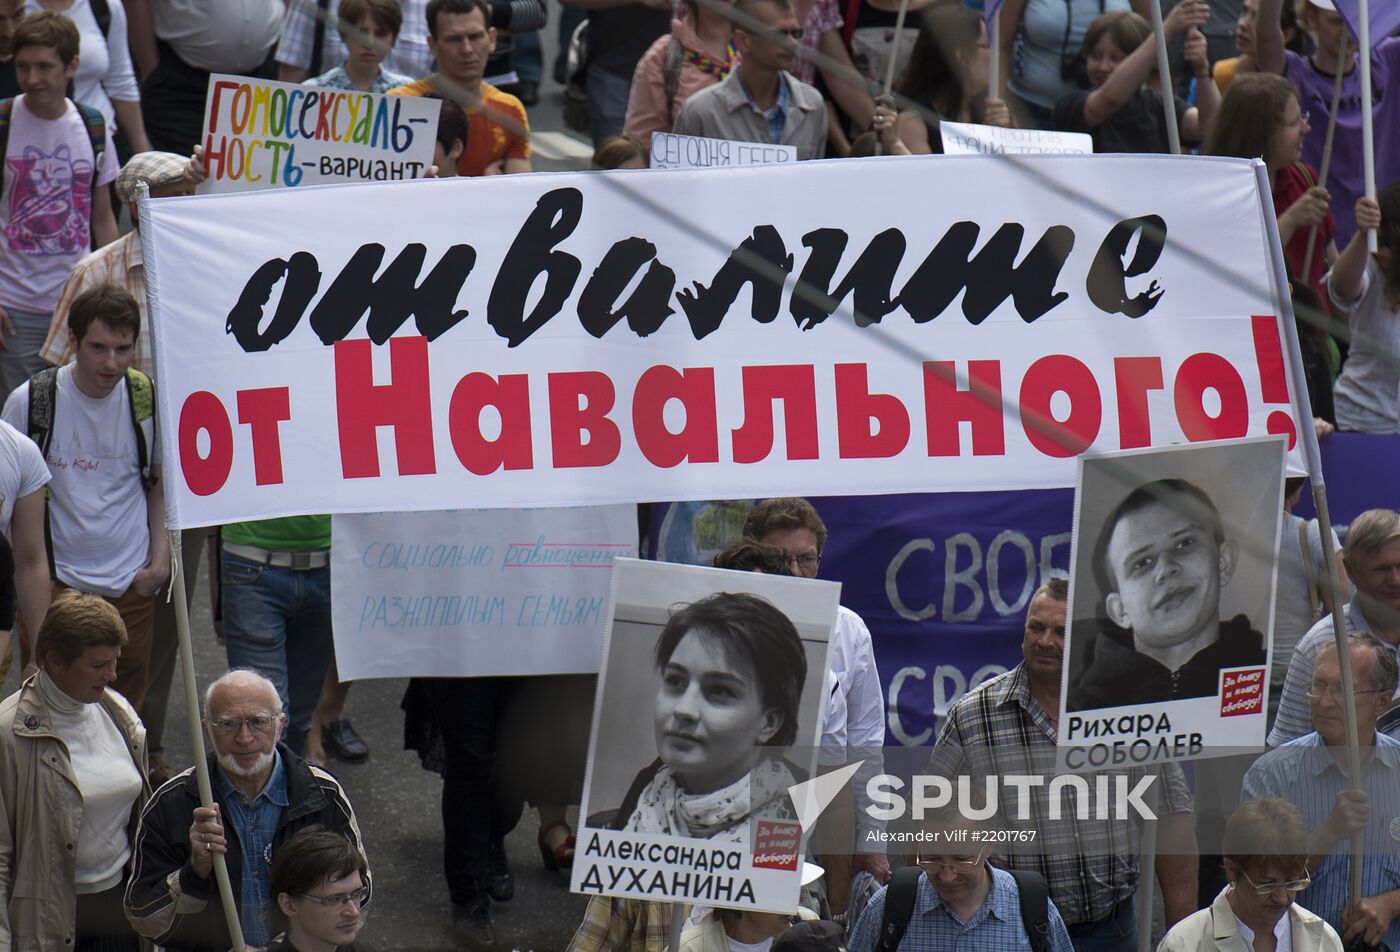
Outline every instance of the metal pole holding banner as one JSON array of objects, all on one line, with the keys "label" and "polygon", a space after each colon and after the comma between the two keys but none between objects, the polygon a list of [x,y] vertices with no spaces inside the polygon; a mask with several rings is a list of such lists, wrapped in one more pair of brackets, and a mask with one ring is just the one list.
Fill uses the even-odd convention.
[{"label": "metal pole holding banner", "polygon": [[1182,155],[1180,136],[1175,109],[1175,95],[1171,75],[1161,9],[1161,0],[1151,0],[1152,25],[1156,42],[1160,86],[1169,145],[1172,155]]},{"label": "metal pole holding banner", "polygon": [[[901,47],[901,37],[907,15],[909,0],[900,0],[894,33],[894,42],[891,48],[889,58],[886,64],[882,87],[882,97],[886,98],[890,97]],[[876,135],[875,152],[877,156],[883,154],[883,147],[877,131]]]},{"label": "metal pole holding banner", "polygon": [[901,39],[908,11],[909,0],[901,0],[897,13],[894,31],[895,40],[891,50],[890,56],[886,64],[882,90],[884,96],[890,95],[895,76]]},{"label": "metal pole holding banner", "polygon": [[[204,744],[190,634],[189,618],[183,567],[182,534],[179,529],[167,529],[172,556],[171,596],[174,600],[179,648],[184,682],[187,717],[193,750],[194,763],[201,807],[212,808],[214,803]],[[246,948],[232,891],[224,853],[211,853],[214,873],[233,952],[243,952]]]},{"label": "metal pole holding banner", "polygon": [[[1362,107],[1362,135],[1364,186],[1364,194],[1373,200],[1376,198],[1375,166],[1373,134],[1373,110],[1369,5],[1369,0],[1358,0],[1357,28],[1359,45],[1359,58]],[[1378,249],[1378,236],[1376,230],[1368,230],[1366,238],[1368,252],[1374,254]],[[1338,63],[1339,74],[1343,64]]]},{"label": "metal pole holding banner", "polygon": [[[1339,64],[1334,80],[1327,131],[1324,142],[1318,184],[1325,188],[1329,174],[1342,86],[1344,75],[1344,71]],[[1309,279],[1319,226],[1315,223],[1310,230],[1305,254],[1302,274],[1296,277],[1306,285]]]},{"label": "metal pole holding banner", "polygon": [[[1282,246],[1275,219],[1272,215],[1265,215],[1265,230],[1274,272],[1276,306],[1282,322],[1286,353],[1290,371],[1293,403],[1299,431],[1297,437],[1302,446],[1319,524],[1329,592],[1332,599],[1332,617],[1342,683],[1342,697],[1352,698],[1353,680],[1349,652],[1346,648],[1347,632],[1344,619],[1342,590],[1337,574],[1333,536],[1317,439],[1309,397],[1304,382],[1306,377],[1291,300],[1284,290],[1288,286]],[[1347,743],[1347,769],[1350,787],[1361,788],[1361,770],[1357,725],[1354,704],[1342,703]],[[1350,897],[1361,897],[1362,853],[1362,835],[1359,830],[1351,839]],[[1271,202],[1267,171],[1261,162],[1257,167],[1260,202]]]},{"label": "metal pole holding banner", "polygon": [[1000,98],[1000,13],[999,9],[987,20],[987,25],[989,45],[989,79],[988,98]]}]

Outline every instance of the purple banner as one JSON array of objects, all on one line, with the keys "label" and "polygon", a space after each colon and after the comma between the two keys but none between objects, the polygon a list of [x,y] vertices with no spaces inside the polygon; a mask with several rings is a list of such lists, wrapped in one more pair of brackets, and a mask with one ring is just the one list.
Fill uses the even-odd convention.
[{"label": "purple banner", "polygon": [[[1319,442],[1320,447],[1330,515],[1339,532],[1361,512],[1374,508],[1400,509],[1400,483],[1394,476],[1400,472],[1400,439],[1393,435],[1377,435],[1353,433],[1336,433]],[[1295,509],[1295,513],[1308,519],[1315,516],[1310,490],[1307,490]]]},{"label": "purple banner", "polygon": [[[842,603],[862,616],[871,630],[887,706],[887,744],[924,747],[935,740],[940,715],[970,688],[1020,662],[1025,608],[1034,589],[1050,576],[1068,574],[1074,491],[1064,490],[812,498],[830,533],[819,576],[842,582]],[[1360,512],[1374,507],[1400,508],[1400,437],[1338,433],[1321,442],[1331,514],[1339,532]],[[667,560],[709,565],[713,553],[739,538],[751,500],[652,506],[649,555]],[[1310,519],[1314,514],[1307,494],[1295,511]]]},{"label": "purple banner", "polygon": [[[1370,33],[1369,39],[1373,49],[1389,36],[1400,29],[1400,3],[1395,0],[1372,0],[1368,5]],[[1359,37],[1358,23],[1360,23],[1359,0],[1334,0],[1336,10],[1343,18],[1354,35]]]},{"label": "purple banner", "polygon": [[[1019,663],[1025,610],[1031,594],[1051,574],[1068,574],[1073,492],[1066,490],[812,498],[830,533],[819,576],[842,582],[842,604],[860,614],[870,629],[887,705],[887,744],[923,747],[934,742],[936,719],[970,687]],[[708,564],[715,551],[739,537],[749,501],[659,505],[653,507],[650,551],[663,560]]]}]

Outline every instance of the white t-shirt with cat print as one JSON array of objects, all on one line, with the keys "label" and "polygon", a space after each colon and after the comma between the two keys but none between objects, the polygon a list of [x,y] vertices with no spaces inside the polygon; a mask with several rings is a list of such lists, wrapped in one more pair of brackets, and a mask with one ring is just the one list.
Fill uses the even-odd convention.
[{"label": "white t-shirt with cat print", "polygon": [[[75,105],[68,100],[64,116],[49,121],[30,113],[22,94],[14,102],[9,124],[0,203],[0,306],[41,313],[53,312],[63,284],[74,265],[90,251],[93,153],[92,141]],[[115,180],[119,170],[115,151],[109,139],[100,163],[96,182],[102,187]]]}]

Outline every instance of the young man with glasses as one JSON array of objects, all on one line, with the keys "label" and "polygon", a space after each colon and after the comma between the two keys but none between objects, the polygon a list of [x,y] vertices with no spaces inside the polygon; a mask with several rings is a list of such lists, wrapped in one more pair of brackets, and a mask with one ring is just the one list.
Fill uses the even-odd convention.
[{"label": "young man with glasses", "polygon": [[224,952],[231,944],[212,873],[214,853],[224,853],[245,942],[252,947],[266,948],[272,938],[268,920],[274,894],[268,889],[271,869],[282,848],[301,830],[319,826],[349,839],[360,854],[364,854],[355,814],[343,790],[331,774],[305,763],[279,741],[286,722],[275,686],[253,671],[235,670],[213,682],[206,693],[204,724],[210,746],[209,769],[216,802],[213,808],[202,808],[192,767],[161,786],[142,812],[125,904],[127,916],[136,930],[169,952]]},{"label": "young man with glasses", "polygon": [[803,33],[790,0],[737,0],[733,7],[734,41],[740,56],[739,65],[721,82],[695,93],[684,103],[671,129],[677,134],[769,144],[794,145],[799,160],[823,157],[827,135],[827,114],[822,94],[790,73],[796,61],[795,46]]},{"label": "young man with glasses", "polygon": [[[1400,948],[1400,780],[1400,742],[1377,732],[1376,721],[1389,704],[1400,676],[1393,651],[1368,633],[1349,634],[1347,641],[1352,670],[1352,699],[1343,696],[1337,647],[1329,645],[1318,654],[1309,691],[1315,730],[1263,755],[1245,774],[1242,798],[1278,797],[1300,808],[1306,830],[1306,868],[1311,871],[1311,883],[1296,900],[1334,926],[1346,942],[1363,939],[1368,946],[1384,941],[1389,948]],[[1362,761],[1361,789],[1352,789],[1346,766],[1345,702],[1353,704]],[[1362,838],[1361,899],[1349,902],[1350,838],[1359,832]]]},{"label": "young man with glasses", "polygon": [[[992,847],[972,840],[976,832],[988,829],[986,822],[969,820],[952,805],[925,812],[917,863],[920,869],[913,907],[897,950],[972,949],[1017,949],[1025,947],[1028,923],[1023,921],[1019,886],[1011,874],[988,863]],[[885,926],[885,907],[891,887],[886,887],[871,899],[854,930],[849,944],[849,952],[874,952]],[[1050,952],[1069,952],[1073,949],[1066,927],[1052,901],[1046,899],[1047,940]]]},{"label": "young man with glasses", "polygon": [[338,834],[322,830],[304,830],[291,839],[279,854],[272,868],[269,890],[276,902],[270,913],[273,929],[281,935],[268,952],[331,952],[356,949],[355,940],[364,922],[361,911],[369,897],[368,872],[364,857],[350,840]]}]

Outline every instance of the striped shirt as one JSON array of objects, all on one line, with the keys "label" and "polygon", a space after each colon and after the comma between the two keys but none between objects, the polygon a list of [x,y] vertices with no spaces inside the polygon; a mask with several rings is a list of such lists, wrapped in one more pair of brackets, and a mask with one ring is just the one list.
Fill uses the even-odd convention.
[{"label": "striped shirt", "polygon": [[67,319],[73,302],[81,293],[97,285],[108,283],[116,284],[128,291],[136,299],[141,317],[141,326],[135,342],[131,366],[155,378],[153,338],[147,317],[147,306],[141,241],[136,230],[87,255],[74,266],[60,292],[47,338],[39,354],[50,365],[61,366],[72,360],[74,351],[70,341]]},{"label": "striped shirt", "polygon": [[[1335,642],[1332,614],[1326,613],[1298,642],[1290,662],[1276,719],[1267,739],[1269,745],[1274,748],[1313,731],[1310,701],[1307,694],[1312,682],[1316,658],[1324,647]],[[1343,611],[1344,621],[1348,632],[1370,632],[1374,630],[1354,599]],[[1397,652],[1397,661],[1400,661],[1400,646],[1392,646]]]},{"label": "striped shirt", "polygon": [[[304,81],[306,85],[318,86],[340,90],[351,90],[355,88],[343,65],[339,65],[319,76]],[[412,81],[410,77],[390,71],[381,67],[378,72],[368,91],[374,93],[386,93],[391,89],[404,85]]]},{"label": "striped shirt", "polygon": [[[1351,785],[1344,769],[1335,760],[1315,731],[1266,753],[1248,769],[1243,781],[1242,800],[1276,796],[1299,807],[1308,830],[1315,830],[1330,814],[1337,794]],[[1400,888],[1400,741],[1377,734],[1374,754],[1362,765],[1362,788],[1369,800],[1370,819],[1363,833],[1362,897],[1371,897]],[[1350,838],[1343,837],[1311,875],[1311,887],[1297,895],[1296,902],[1321,917],[1340,931],[1342,910],[1347,901],[1350,858]],[[1400,918],[1394,919],[1383,939],[1391,949],[1400,948]]]},{"label": "striped shirt", "polygon": [[[1002,952],[1032,948],[1020,912],[1020,898],[1014,879],[1005,871],[988,866],[993,880],[987,899],[969,921],[964,923],[941,898],[924,872],[919,876],[917,896],[906,931],[897,948],[901,950],[956,950],[960,952]],[[882,888],[871,900],[851,933],[849,952],[873,952],[879,937],[887,888]],[[1048,937],[1050,952],[1072,952],[1072,945],[1065,925],[1054,903],[1047,902]]]},{"label": "striped shirt", "polygon": [[[1028,818],[1018,819],[1015,809],[1002,809],[1000,820],[1010,828],[1036,831],[1033,848],[1020,847],[996,858],[1000,866],[1035,870],[1046,879],[1052,899],[1069,925],[1099,923],[1114,914],[1118,906],[1132,898],[1138,887],[1140,830],[1134,821],[1123,819],[1078,819],[1073,798],[1057,797],[1061,818],[1050,819],[1051,800],[1045,786],[1030,787]],[[932,753],[927,774],[952,778],[964,773],[971,776],[975,803],[981,803],[984,778],[1003,775],[1034,775],[1048,779],[1055,775],[1056,731],[1046,711],[1032,697],[1024,663],[964,695],[951,710]],[[1193,803],[1180,767],[1171,763],[1162,766],[1157,812],[1159,816],[1190,812]],[[1108,774],[1107,779],[1125,778],[1131,788],[1147,773],[1142,767]],[[1085,775],[1092,789],[1098,775]]]}]

